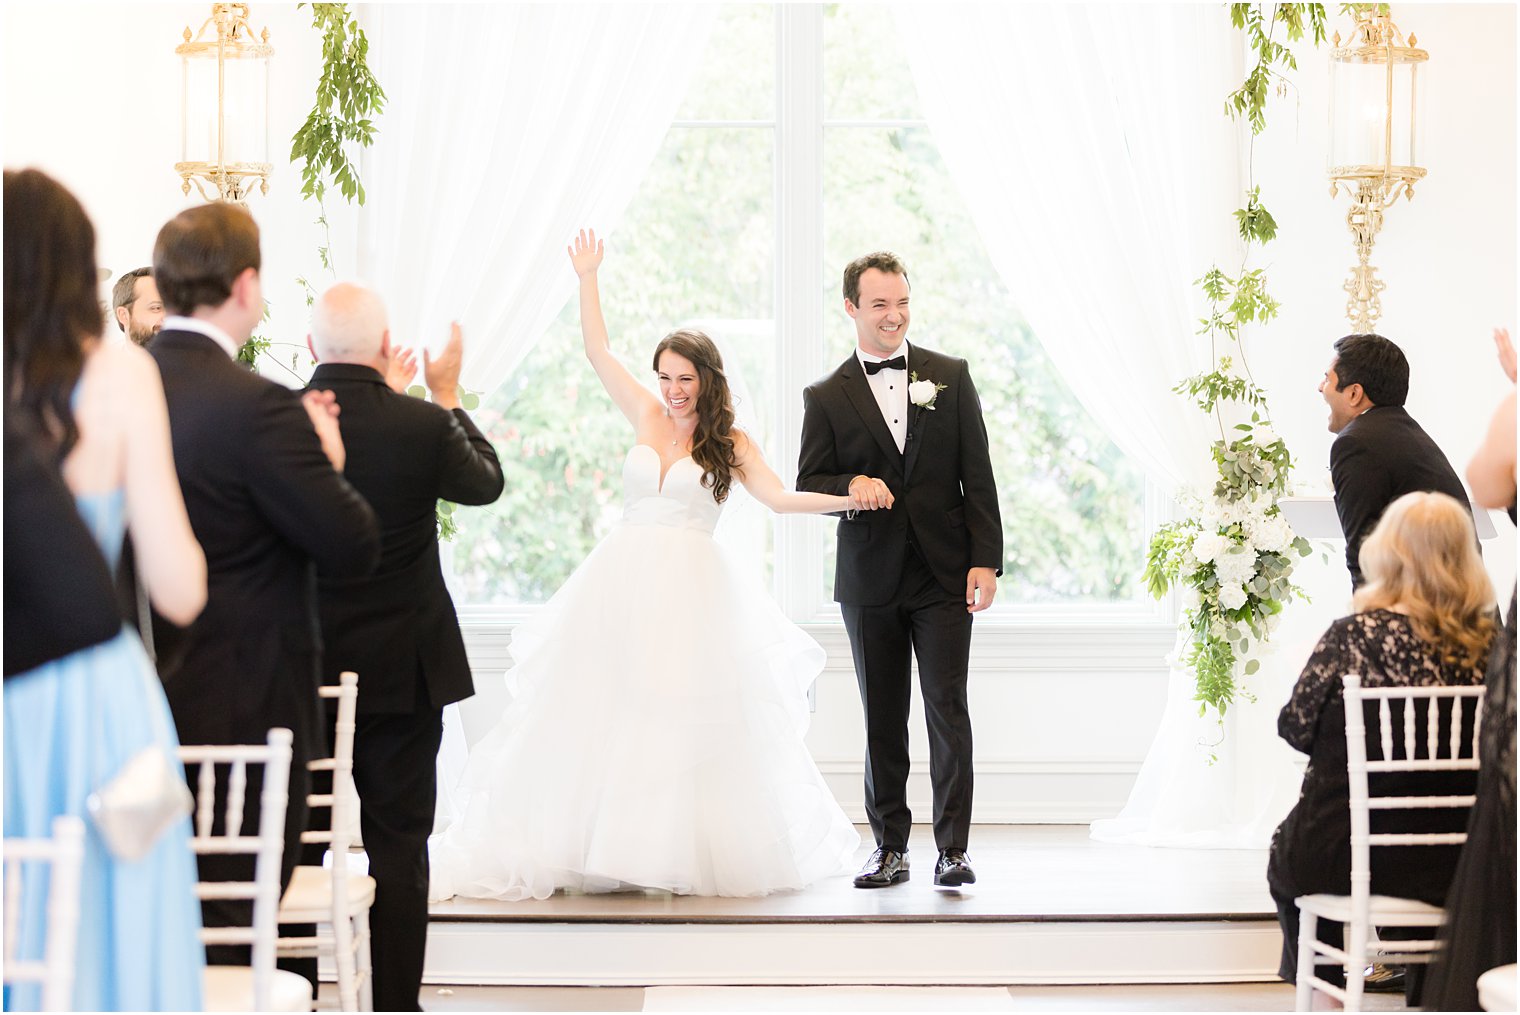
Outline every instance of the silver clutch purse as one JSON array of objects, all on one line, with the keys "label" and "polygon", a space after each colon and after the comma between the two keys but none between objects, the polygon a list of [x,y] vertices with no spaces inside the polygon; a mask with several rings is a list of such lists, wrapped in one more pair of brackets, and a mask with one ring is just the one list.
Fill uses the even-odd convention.
[{"label": "silver clutch purse", "polygon": [[133,861],[145,856],[165,831],[193,810],[193,798],[177,766],[171,765],[162,748],[156,744],[151,744],[134,754],[111,780],[87,798],[87,809],[110,852],[119,859]]}]

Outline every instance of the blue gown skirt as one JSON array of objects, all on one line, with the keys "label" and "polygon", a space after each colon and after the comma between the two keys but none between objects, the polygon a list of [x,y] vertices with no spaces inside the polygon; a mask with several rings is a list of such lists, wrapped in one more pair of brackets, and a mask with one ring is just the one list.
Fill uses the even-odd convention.
[{"label": "blue gown skirt", "polygon": [[[156,741],[176,765],[174,725],[161,685],[136,633],[125,630],[115,638],[4,681],[4,837],[48,837],[56,815],[81,816],[86,828],[73,1010],[201,1010],[204,949],[199,940],[200,908],[194,894],[196,863],[188,841],[192,830],[188,816],[165,832],[146,856],[130,863],[112,856],[86,813],[86,797],[109,781],[136,752]],[[25,877],[18,945],[20,958],[41,958],[45,927],[45,870],[29,863]],[[38,987],[26,984],[4,988],[5,1010],[35,1010],[41,1002]]]}]

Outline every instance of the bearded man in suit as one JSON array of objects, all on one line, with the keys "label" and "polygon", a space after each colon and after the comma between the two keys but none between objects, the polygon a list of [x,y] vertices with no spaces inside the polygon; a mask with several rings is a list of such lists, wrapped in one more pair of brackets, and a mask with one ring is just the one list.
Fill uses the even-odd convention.
[{"label": "bearded man in suit", "polygon": [[347,478],[375,509],[381,528],[381,561],[372,575],[356,578],[322,577],[318,588],[325,649],[324,681],[335,684],[344,669],[358,672],[360,689],[352,772],[361,802],[361,833],[377,893],[371,917],[374,1000],[377,1011],[417,1011],[427,933],[428,839],[434,816],[443,706],[473,695],[472,678],[455,610],[441,571],[436,516],[438,499],[477,506],[494,502],[503,491],[503,475],[495,450],[460,406],[458,391],[463,341],[458,324],[437,360],[423,353],[423,373],[433,403],[392,390],[387,375],[403,390],[416,368],[405,350],[392,349],[384,307],[375,292],[346,282],[330,288],[314,304],[309,344],[318,363],[309,390],[331,392],[341,410]]},{"label": "bearded man in suit", "polygon": [[1001,571],[1003,544],[1000,515],[981,406],[966,361],[907,343],[910,286],[905,266],[891,253],[879,252],[856,259],[844,269],[844,309],[856,326],[857,348],[834,372],[806,388],[798,489],[852,497],[873,510],[839,521],[835,593],[850,640],[866,721],[865,806],[878,847],[854,881],[861,889],[887,886],[909,878],[907,851],[912,820],[906,790],[910,764],[907,727],[912,655],[917,657],[930,741],[937,885],[954,887],[976,881],[967,853],[973,790],[971,726],[967,704],[967,672],[973,615],[991,606]]}]

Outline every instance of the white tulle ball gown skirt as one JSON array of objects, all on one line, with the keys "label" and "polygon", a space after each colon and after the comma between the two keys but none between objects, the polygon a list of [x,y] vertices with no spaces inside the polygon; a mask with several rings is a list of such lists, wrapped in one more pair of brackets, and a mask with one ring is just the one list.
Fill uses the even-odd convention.
[{"label": "white tulle ball gown skirt", "polygon": [[822,647],[786,619],[754,577],[741,573],[704,528],[624,521],[598,546],[540,614],[514,631],[508,686],[513,698],[500,721],[472,750],[461,788],[462,815],[431,844],[432,898],[543,899],[560,889],[594,892],[653,887],[679,894],[753,896],[800,887],[848,870],[860,837],[829,791],[803,741],[809,718],[806,692],[825,662]]}]

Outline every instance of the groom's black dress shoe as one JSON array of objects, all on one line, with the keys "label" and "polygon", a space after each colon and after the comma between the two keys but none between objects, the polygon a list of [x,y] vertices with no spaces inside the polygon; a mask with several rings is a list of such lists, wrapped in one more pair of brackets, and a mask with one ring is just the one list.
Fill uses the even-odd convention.
[{"label": "groom's black dress shoe", "polygon": [[910,880],[909,863],[905,852],[884,848],[877,848],[865,865],[854,879],[854,886],[858,888],[876,888],[889,886],[900,881]]},{"label": "groom's black dress shoe", "polygon": [[963,849],[950,848],[940,852],[936,866],[934,878],[934,884],[938,886],[955,887],[976,882],[976,876]]}]

